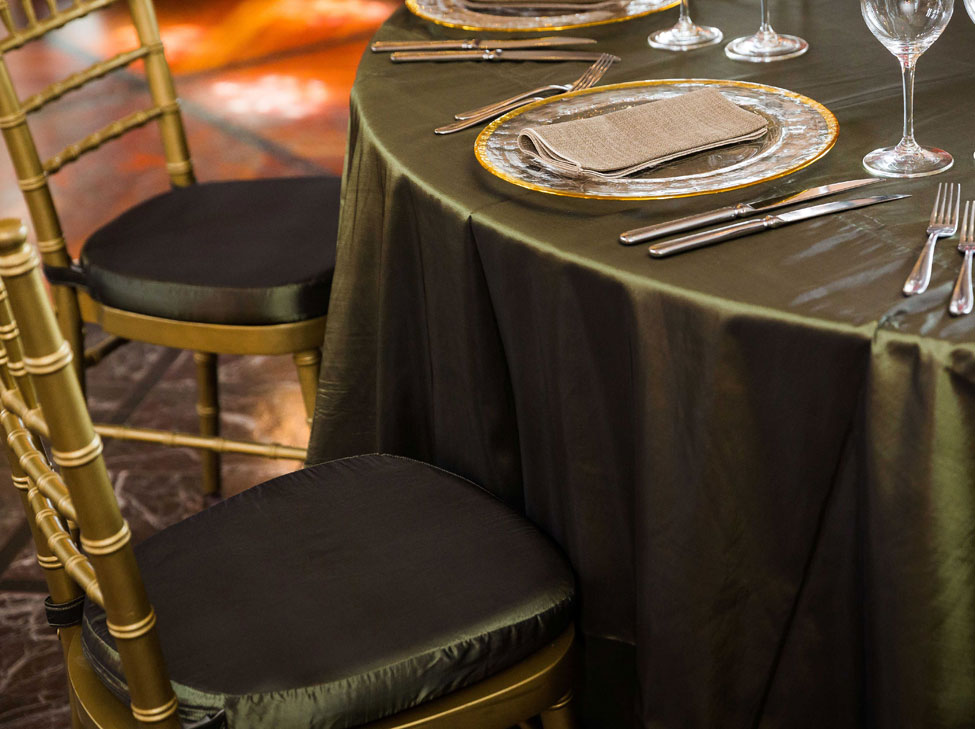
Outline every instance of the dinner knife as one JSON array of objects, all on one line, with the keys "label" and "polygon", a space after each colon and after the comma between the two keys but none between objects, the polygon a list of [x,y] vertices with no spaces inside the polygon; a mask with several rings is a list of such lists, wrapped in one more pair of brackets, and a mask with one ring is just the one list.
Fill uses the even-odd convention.
[{"label": "dinner knife", "polygon": [[654,257],[663,257],[706,246],[817,217],[910,197],[910,195],[900,194],[868,197],[821,204],[779,214],[765,216],[761,219],[741,222],[655,244],[649,247],[649,254]]},{"label": "dinner knife", "polygon": [[[451,51],[407,52],[394,52],[390,57],[393,62],[440,61],[580,61],[592,62],[598,60],[603,54],[596,52],[578,51],[516,50],[487,49],[483,50]],[[619,57],[613,56],[614,63],[620,61]]]},{"label": "dinner knife", "polygon": [[643,227],[627,231],[620,235],[619,242],[623,245],[630,246],[681,232],[763,213],[783,207],[835,194],[878,182],[880,178],[866,178],[837,183],[811,188],[784,196],[776,196],[720,208],[707,212],[693,215],[658,224]]},{"label": "dinner knife", "polygon": [[549,36],[545,37],[522,39],[480,39],[409,41],[379,41],[372,43],[370,47],[373,52],[453,50],[498,49],[520,49],[543,48],[597,43],[595,39],[576,37]]}]

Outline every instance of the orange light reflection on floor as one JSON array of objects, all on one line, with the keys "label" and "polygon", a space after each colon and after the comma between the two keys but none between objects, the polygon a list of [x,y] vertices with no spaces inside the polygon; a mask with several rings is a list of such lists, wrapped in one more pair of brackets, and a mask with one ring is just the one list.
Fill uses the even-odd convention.
[{"label": "orange light reflection on floor", "polygon": [[257,115],[288,119],[300,119],[319,114],[324,110],[330,98],[329,90],[325,83],[317,79],[305,79],[279,74],[265,74],[250,82],[228,81],[215,81],[211,87],[212,93],[221,102],[224,109],[233,114],[248,116]]},{"label": "orange light reflection on floor", "polygon": [[[245,0],[237,4],[216,22],[206,25],[160,19],[161,35],[170,64],[176,73],[198,72],[261,57],[301,45],[307,45],[370,33],[386,19],[395,7],[386,0]],[[121,24],[107,34],[104,51],[112,54],[133,48],[139,45],[131,25]]]}]

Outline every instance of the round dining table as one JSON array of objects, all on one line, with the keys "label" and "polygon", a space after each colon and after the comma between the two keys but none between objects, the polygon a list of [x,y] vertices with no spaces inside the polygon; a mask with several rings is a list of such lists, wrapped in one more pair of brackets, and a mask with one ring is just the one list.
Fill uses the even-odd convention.
[{"label": "round dining table", "polygon": [[[897,60],[869,34],[854,0],[772,2],[773,25],[810,42],[806,56],[764,65],[731,61],[718,45],[681,54],[649,48],[646,35],[676,22],[676,9],[626,21],[560,32],[597,39],[596,49],[622,57],[600,83],[689,78],[754,81],[795,91],[824,104],[839,119],[839,141],[825,157],[789,176],[730,192],[666,200],[614,201],[561,197],[515,186],[481,168],[473,152],[480,127],[443,137],[432,132],[459,112],[544,84],[569,82],[586,69],[583,63],[501,62],[391,63],[388,54],[365,52],[353,90],[337,260],[308,462],[379,450],[422,459],[475,481],[532,519],[564,549],[577,574],[583,664],[579,705],[585,726],[600,729],[680,729],[782,727],[975,727],[975,315],[951,317],[947,305],[962,258],[955,238],[938,243],[929,290],[908,299],[900,291],[921,249],[938,182],[961,182],[963,199],[975,198],[975,27],[961,9],[918,65],[915,119],[918,140],[954,154],[954,168],[935,178],[883,181],[842,196],[907,193],[908,199],[823,217],[668,258],[651,259],[645,245],[623,247],[617,237],[626,230],[761,197],[864,176],[862,155],[901,136],[903,94]],[[760,22],[758,0],[693,0],[694,20],[723,29],[726,39],[752,33]],[[503,36],[436,25],[399,8],[375,35],[384,41]]]}]

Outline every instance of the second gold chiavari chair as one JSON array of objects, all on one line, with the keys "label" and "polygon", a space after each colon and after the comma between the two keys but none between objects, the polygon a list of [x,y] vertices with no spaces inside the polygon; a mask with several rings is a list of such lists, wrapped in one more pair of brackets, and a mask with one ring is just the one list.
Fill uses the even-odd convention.
[{"label": "second gold chiavari chair", "polygon": [[[437,468],[404,458],[378,455],[352,457],[304,469],[251,488],[157,534],[133,549],[129,527],[122,518],[72,364],[71,348],[61,336],[23,226],[16,220],[0,220],[0,325],[11,333],[0,352],[0,421],[15,485],[19,489],[51,594],[46,603],[49,622],[58,629],[66,661],[74,727],[180,727],[182,722],[235,729],[506,729],[540,714],[543,729],[571,729],[574,578],[561,553],[526,521],[476,485]],[[60,472],[49,464],[45,444]]]},{"label": "second gold chiavari chair", "polygon": [[[48,0],[39,12],[33,0],[19,0],[19,6],[0,0],[0,19],[9,34],[0,40],[0,127],[38,238],[38,246],[54,288],[59,327],[74,351],[76,372],[84,387],[84,369],[130,339],[193,351],[197,367],[199,436],[106,425],[98,430],[106,436],[203,449],[203,491],[220,493],[220,452],[230,452],[302,460],[304,449],[261,443],[243,443],[220,438],[217,357],[222,354],[293,355],[309,420],[313,409],[333,269],[340,183],[336,178],[318,177],[196,183],[179,107],[151,0],[125,0],[139,45],[68,77],[21,101],[6,63],[6,55],[74,21],[122,0]],[[71,261],[47,179],[63,168],[103,145],[147,124],[158,123],[172,190],[141,203],[95,232],[85,243],[78,263]],[[109,124],[43,162],[27,120],[58,99],[138,61],[143,63],[153,105]],[[83,322],[97,323],[111,337],[85,351]]]}]

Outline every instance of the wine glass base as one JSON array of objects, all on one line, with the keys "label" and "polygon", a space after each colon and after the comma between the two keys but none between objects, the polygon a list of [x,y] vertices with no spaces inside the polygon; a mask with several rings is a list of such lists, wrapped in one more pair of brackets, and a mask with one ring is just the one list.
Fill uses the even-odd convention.
[{"label": "wine glass base", "polygon": [[750,36],[738,38],[730,42],[725,48],[725,55],[734,60],[759,63],[764,63],[789,59],[803,55],[808,50],[809,46],[807,42],[801,38],[794,36],[760,32]]},{"label": "wine glass base", "polygon": [[862,162],[864,168],[870,173],[881,177],[900,178],[913,178],[934,175],[945,171],[952,167],[953,159],[949,153],[941,149],[917,146],[906,147],[898,146],[877,149],[865,156]]},{"label": "wine glass base", "polygon": [[705,26],[699,26],[691,24],[683,25],[679,24],[671,28],[654,32],[648,38],[648,44],[654,48],[672,51],[687,51],[720,43],[723,39],[723,32],[716,28]]}]

